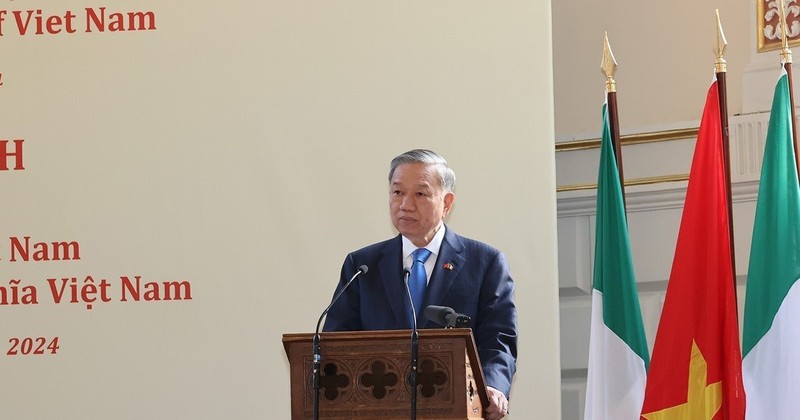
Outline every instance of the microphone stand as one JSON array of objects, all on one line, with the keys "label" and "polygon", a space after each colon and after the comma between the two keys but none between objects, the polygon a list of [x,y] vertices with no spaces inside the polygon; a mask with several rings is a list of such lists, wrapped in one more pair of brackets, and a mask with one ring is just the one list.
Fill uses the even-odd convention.
[{"label": "microphone stand", "polygon": [[[411,351],[412,371],[411,384],[412,388],[411,399],[411,420],[416,420],[417,408],[417,394],[418,366],[418,333],[415,324],[411,338]],[[416,324],[416,319],[414,323]]]},{"label": "microphone stand", "polygon": [[404,269],[404,281],[412,312],[412,319],[411,348],[411,382],[411,413],[410,420],[416,420],[417,408],[417,389],[418,367],[418,336],[416,314],[408,283],[410,272],[408,269]]},{"label": "microphone stand", "polygon": [[320,335],[317,326],[317,331],[313,338],[313,362],[312,373],[313,403],[313,420],[319,420],[319,399],[320,377],[321,360],[320,339]]},{"label": "microphone stand", "polygon": [[319,420],[319,396],[320,380],[321,358],[322,360],[320,341],[321,341],[320,332],[320,326],[323,318],[343,293],[358,276],[368,271],[367,265],[360,265],[358,270],[334,297],[329,305],[320,316],[316,325],[316,329],[312,344],[313,359],[312,372],[313,404],[313,420]]}]

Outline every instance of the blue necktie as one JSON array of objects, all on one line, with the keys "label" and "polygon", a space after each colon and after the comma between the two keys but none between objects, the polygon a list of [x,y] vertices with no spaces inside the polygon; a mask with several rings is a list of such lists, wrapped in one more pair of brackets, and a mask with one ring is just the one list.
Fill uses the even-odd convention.
[{"label": "blue necktie", "polygon": [[[415,311],[418,316],[421,312],[427,284],[427,276],[424,263],[431,256],[431,251],[425,248],[419,248],[412,253],[413,262],[409,277],[409,287]],[[409,318],[413,324],[411,312],[409,312]]]}]

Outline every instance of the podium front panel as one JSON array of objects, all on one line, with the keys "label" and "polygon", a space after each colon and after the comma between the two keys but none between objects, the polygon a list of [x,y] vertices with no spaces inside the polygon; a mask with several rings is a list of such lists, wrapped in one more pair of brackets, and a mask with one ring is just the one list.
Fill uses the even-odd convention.
[{"label": "podium front panel", "polygon": [[[406,419],[410,418],[411,392],[410,383],[411,361],[410,331],[381,331],[371,332],[324,333],[321,340],[320,401],[320,419]],[[474,359],[474,347],[470,330],[421,330],[419,336],[417,414],[418,419],[480,419],[485,402],[485,391],[478,361]],[[292,396],[292,419],[313,419],[313,369],[312,334],[287,335],[283,338],[291,364]],[[478,365],[478,375],[473,369],[473,364]]]}]

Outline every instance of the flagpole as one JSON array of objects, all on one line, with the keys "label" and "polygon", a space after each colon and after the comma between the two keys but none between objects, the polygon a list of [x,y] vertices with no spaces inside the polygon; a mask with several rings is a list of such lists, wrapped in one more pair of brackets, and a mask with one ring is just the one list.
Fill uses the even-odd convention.
[{"label": "flagpole", "polygon": [[[715,69],[719,95],[720,116],[723,151],[728,207],[728,224],[732,273],[734,290],[736,290],[736,269],[735,256],[733,206],[732,204],[731,161],[729,126],[727,104],[727,91],[726,78],[727,70],[724,55],[727,46],[727,42],[722,27],[718,9],[716,9],[716,19],[717,27],[716,42],[714,46],[716,56]],[[735,293],[734,298],[738,299]]]},{"label": "flagpole", "polygon": [[792,135],[795,155],[796,165],[798,169],[798,173],[800,173],[800,159],[798,156],[798,139],[796,123],[795,103],[794,99],[793,90],[792,61],[792,53],[789,47],[787,32],[788,31],[785,10],[785,0],[780,1],[781,8],[780,17],[781,25],[782,47],[780,55],[783,66],[787,73],[787,77],[789,92],[789,100],[791,108]]},{"label": "flagpole", "polygon": [[604,32],[604,50],[601,64],[601,68],[606,78],[607,106],[609,117],[609,127],[611,135],[611,142],[614,150],[622,193],[623,202],[626,206],[625,184],[624,181],[622,155],[618,118],[616,90],[616,84],[614,79],[614,75],[617,65],[609,44],[607,32]]}]

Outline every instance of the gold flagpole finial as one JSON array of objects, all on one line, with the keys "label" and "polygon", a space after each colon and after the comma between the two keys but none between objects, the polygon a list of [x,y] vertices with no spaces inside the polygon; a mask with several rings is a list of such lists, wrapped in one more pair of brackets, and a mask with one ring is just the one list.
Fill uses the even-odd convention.
[{"label": "gold flagpole finial", "polygon": [[726,73],[726,61],[724,58],[725,51],[727,46],[727,41],[724,34],[722,27],[718,9],[716,9],[716,17],[717,27],[716,42],[714,46],[716,57],[715,69],[716,73]]},{"label": "gold flagpole finial", "polygon": [[616,86],[614,78],[614,74],[617,67],[617,63],[613,55],[608,39],[607,32],[604,32],[604,50],[601,64],[601,68],[606,77],[606,86],[607,92],[616,92]]},{"label": "gold flagpole finial", "polygon": [[785,0],[780,0],[780,15],[781,27],[782,47],[780,55],[781,59],[784,64],[792,64],[792,53],[789,48],[788,31],[788,27],[786,18],[785,5]]}]

